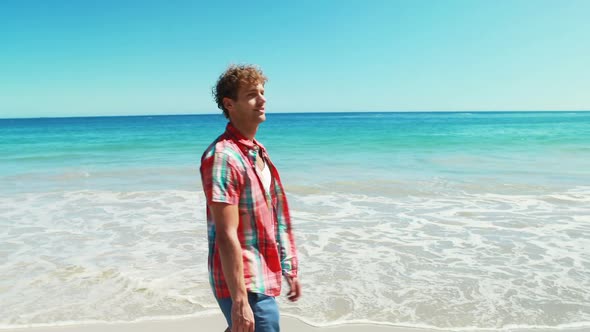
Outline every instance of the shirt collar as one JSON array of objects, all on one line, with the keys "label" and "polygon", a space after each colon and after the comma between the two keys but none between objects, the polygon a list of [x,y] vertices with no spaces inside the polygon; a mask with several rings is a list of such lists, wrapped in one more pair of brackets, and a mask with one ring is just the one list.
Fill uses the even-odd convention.
[{"label": "shirt collar", "polygon": [[227,133],[239,144],[249,149],[255,148],[256,146],[260,147],[261,150],[265,151],[265,147],[261,144],[255,139],[252,141],[249,140],[242,134],[230,123],[229,121],[226,127],[226,133]]}]

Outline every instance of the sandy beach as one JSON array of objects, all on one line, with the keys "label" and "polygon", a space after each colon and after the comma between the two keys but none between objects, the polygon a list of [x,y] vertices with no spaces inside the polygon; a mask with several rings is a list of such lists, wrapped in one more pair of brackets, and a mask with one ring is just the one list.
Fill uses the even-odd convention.
[{"label": "sandy beach", "polygon": [[[125,323],[103,323],[47,327],[40,327],[24,328],[1,330],[7,332],[71,332],[77,331],[92,332],[96,332],[108,330],[114,332],[163,332],[213,331],[224,331],[226,324],[224,318],[221,314],[204,317],[170,320],[160,320]],[[424,329],[401,328],[383,325],[357,324],[352,324],[320,328],[309,325],[297,319],[283,316],[281,319],[281,327],[283,331],[295,331],[299,332],[316,331],[336,331],[341,332],[364,331],[382,331],[401,332],[410,331],[414,332],[433,331]]]},{"label": "sandy beach", "polygon": [[[77,331],[90,332],[97,332],[107,330],[113,332],[173,332],[217,331],[221,332],[227,327],[224,318],[220,314],[203,317],[169,320],[151,320],[139,322],[121,323],[102,323],[69,325],[49,327],[39,327],[8,329],[0,329],[3,332],[73,332]],[[284,332],[318,332],[322,331],[343,332],[364,332],[368,331],[385,332],[421,332],[444,331],[455,331],[457,330],[412,328],[406,327],[397,327],[388,325],[368,324],[351,324],[337,325],[322,327],[316,327],[305,323],[298,319],[291,317],[281,316],[281,327]],[[555,329],[547,329],[505,328],[500,331],[544,332],[555,331]],[[561,331],[576,332],[583,332],[589,330],[585,328],[569,328]],[[476,329],[472,330],[466,329],[462,329],[459,331],[499,331],[499,329]]]}]

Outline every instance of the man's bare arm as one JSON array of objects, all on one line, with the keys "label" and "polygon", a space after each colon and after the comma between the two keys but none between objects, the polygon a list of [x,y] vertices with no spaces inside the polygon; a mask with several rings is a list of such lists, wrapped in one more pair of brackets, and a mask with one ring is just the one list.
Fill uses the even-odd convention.
[{"label": "man's bare arm", "polygon": [[243,269],[242,250],[237,233],[239,222],[239,212],[237,206],[224,203],[212,203],[209,207],[212,214],[216,229],[216,237],[215,241],[219,249],[220,258],[225,279],[231,294],[232,302],[232,320],[233,330],[238,331],[253,331],[254,325],[254,319],[253,314],[248,302],[248,297],[244,279]]}]

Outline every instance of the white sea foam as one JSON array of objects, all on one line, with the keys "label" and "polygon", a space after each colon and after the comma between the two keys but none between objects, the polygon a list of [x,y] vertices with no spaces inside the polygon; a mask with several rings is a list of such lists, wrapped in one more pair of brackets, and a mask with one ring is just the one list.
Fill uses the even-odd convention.
[{"label": "white sea foam", "polygon": [[[282,311],[316,325],[328,325],[365,321],[415,327],[504,329],[522,327],[562,328],[590,321],[590,187],[579,187],[563,190],[542,190],[535,194],[519,194],[513,187],[494,191],[475,186],[441,181],[427,186],[378,188],[372,193],[362,186],[346,192],[302,187],[289,192],[301,263],[301,276],[305,296],[295,305],[281,299]],[[13,327],[74,321],[132,321],[154,316],[161,317],[204,313],[216,307],[209,288],[206,268],[207,250],[203,193],[190,191],[151,191],[121,192],[89,190],[80,191],[0,195],[0,253],[3,258],[0,268],[0,325]],[[350,188],[350,184],[333,186]]]},{"label": "white sea foam", "polygon": [[0,199],[1,223],[6,230],[2,235],[1,253],[6,257],[1,268],[2,279],[0,286],[3,302],[0,317],[8,324],[44,323],[65,320],[131,320],[146,316],[187,314],[213,307],[206,272],[206,232],[204,224],[199,225],[197,221],[204,221],[204,209],[198,193],[177,191],[124,193],[93,191],[14,195]]},{"label": "white sea foam", "polygon": [[534,195],[475,193],[449,190],[438,197],[413,196],[400,198],[332,193],[321,195],[295,195],[293,205],[296,210],[295,217],[306,231],[300,233],[303,273],[307,293],[322,295],[304,298],[296,307],[285,303],[287,311],[317,322],[348,321],[367,319],[405,325],[423,324],[448,328],[476,327],[487,328],[504,328],[508,326],[554,326],[590,320],[590,259],[587,249],[590,245],[590,225],[585,221],[590,213],[590,187],[579,187],[565,192]]}]

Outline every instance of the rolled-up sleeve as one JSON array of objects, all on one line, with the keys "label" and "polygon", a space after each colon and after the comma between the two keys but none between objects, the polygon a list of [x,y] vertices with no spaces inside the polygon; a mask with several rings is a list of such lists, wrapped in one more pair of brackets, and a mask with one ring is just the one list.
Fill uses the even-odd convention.
[{"label": "rolled-up sleeve", "polygon": [[296,277],[298,273],[298,261],[297,254],[289,210],[285,197],[283,192],[282,200],[279,200],[277,208],[277,224],[278,228],[277,233],[277,240],[281,263],[282,275],[290,277]]}]

